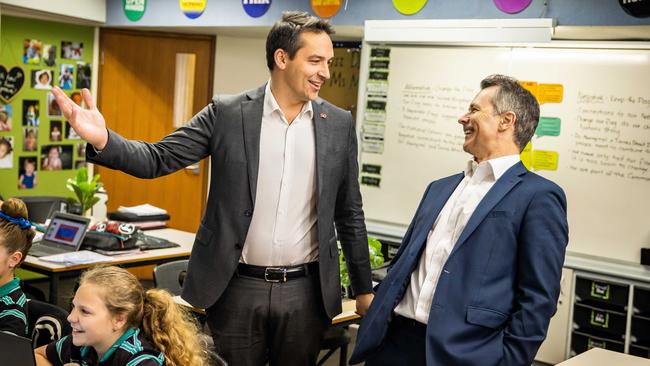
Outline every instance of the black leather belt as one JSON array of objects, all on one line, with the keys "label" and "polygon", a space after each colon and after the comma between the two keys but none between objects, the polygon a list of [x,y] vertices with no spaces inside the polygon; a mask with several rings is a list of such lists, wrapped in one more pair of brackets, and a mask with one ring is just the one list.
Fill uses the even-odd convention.
[{"label": "black leather belt", "polygon": [[268,267],[251,265],[239,263],[237,269],[237,273],[242,276],[257,278],[262,279],[268,282],[282,283],[292,279],[304,277],[318,273],[318,262],[312,262],[295,266],[287,266],[283,267],[279,266],[270,266]]},{"label": "black leather belt", "polygon": [[414,332],[422,334],[426,334],[427,325],[419,322],[419,321],[399,315],[394,313],[393,317],[390,324],[397,327],[401,327],[410,331],[410,332]]}]

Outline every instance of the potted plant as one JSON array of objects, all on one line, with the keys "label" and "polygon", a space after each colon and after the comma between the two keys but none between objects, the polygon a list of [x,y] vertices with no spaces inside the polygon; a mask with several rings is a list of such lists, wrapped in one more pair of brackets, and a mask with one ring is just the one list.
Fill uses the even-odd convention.
[{"label": "potted plant", "polygon": [[[372,269],[379,267],[384,263],[384,259],[383,255],[381,251],[382,245],[380,241],[374,237],[368,236],[368,245],[371,268]],[[344,255],[341,249],[340,242],[337,242],[339,253],[340,277],[341,284],[347,295],[349,298],[351,293],[349,289],[351,284],[348,271],[347,265],[345,260]]]},{"label": "potted plant", "polygon": [[66,185],[67,189],[73,192],[76,197],[71,199],[77,202],[81,207],[81,214],[85,216],[87,213],[100,199],[96,194],[102,187],[102,183],[99,182],[100,174],[95,174],[91,181],[88,178],[88,171],[87,167],[83,167],[78,170],[75,178],[69,178]]}]

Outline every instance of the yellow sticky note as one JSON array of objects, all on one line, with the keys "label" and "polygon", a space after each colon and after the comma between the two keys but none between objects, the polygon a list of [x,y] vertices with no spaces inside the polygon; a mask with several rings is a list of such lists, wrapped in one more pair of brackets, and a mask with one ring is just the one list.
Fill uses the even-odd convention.
[{"label": "yellow sticky note", "polygon": [[561,103],[563,99],[563,84],[539,84],[536,96],[540,104],[549,103]]},{"label": "yellow sticky note", "polygon": [[519,84],[525,89],[529,91],[537,98],[538,88],[538,83],[533,81],[519,81]]},{"label": "yellow sticky note", "polygon": [[554,171],[557,170],[559,155],[557,152],[553,151],[537,150],[532,150],[532,165],[535,170],[550,170]]},{"label": "yellow sticky note", "polygon": [[533,143],[529,142],[528,143],[521,153],[520,155],[520,159],[526,168],[529,170],[531,169],[532,161],[532,144]]}]

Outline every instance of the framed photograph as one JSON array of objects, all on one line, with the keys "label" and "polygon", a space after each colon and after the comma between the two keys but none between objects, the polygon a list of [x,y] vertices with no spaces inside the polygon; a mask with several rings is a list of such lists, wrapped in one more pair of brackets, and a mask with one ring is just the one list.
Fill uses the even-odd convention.
[{"label": "framed photograph", "polygon": [[0,136],[0,169],[8,169],[13,168],[13,137],[9,136]]},{"label": "framed photograph", "polygon": [[23,152],[32,152],[37,151],[38,140],[38,129],[36,128],[25,127],[23,130]]},{"label": "framed photograph", "polygon": [[23,100],[23,126],[38,127],[39,123],[39,111],[40,109],[39,104],[40,104],[38,100]]},{"label": "framed photograph", "polygon": [[42,53],[42,42],[38,40],[34,39],[25,39],[23,46],[23,60],[24,64],[29,64],[36,65],[40,64],[41,57]]},{"label": "framed photograph", "polygon": [[87,162],[84,160],[79,160],[75,162],[75,169],[79,169],[87,166]]},{"label": "framed photograph", "polygon": [[18,189],[32,189],[36,187],[38,183],[37,180],[37,166],[36,157],[19,157],[18,184]]},{"label": "framed photograph", "polygon": [[12,119],[13,113],[12,106],[8,104],[7,105],[0,103],[0,131],[11,131],[12,129]]},{"label": "framed photograph", "polygon": [[66,90],[71,90],[73,87],[73,78],[74,66],[71,64],[61,64],[59,68],[59,74],[58,85],[61,89]]},{"label": "framed photograph", "polygon": [[66,41],[61,41],[61,59],[72,59],[81,60],[83,53],[83,43]]},{"label": "framed photograph", "polygon": [[51,143],[52,142],[60,142],[62,139],[62,122],[60,121],[51,121],[50,124],[50,134],[49,134]]},{"label": "framed photograph", "polygon": [[81,158],[85,158],[86,154],[86,148],[87,144],[84,142],[82,143],[78,143],[77,146],[77,157]]},{"label": "framed photograph", "polygon": [[83,108],[84,106],[83,100],[82,96],[80,92],[72,92],[70,95],[70,97],[74,103],[75,103]]},{"label": "framed photograph", "polygon": [[41,70],[32,70],[31,73],[32,77],[32,81],[31,86],[35,89],[52,89],[52,77],[53,73],[52,70],[43,69]]},{"label": "framed photograph", "polygon": [[52,94],[51,92],[47,94],[47,112],[48,116],[53,117],[57,117],[62,115],[62,113],[53,93]]},{"label": "framed photograph", "polygon": [[56,55],[57,47],[54,45],[49,44],[45,44],[43,48],[43,63],[47,66],[54,66],[56,63]]},{"label": "framed photograph", "polygon": [[67,139],[80,139],[80,137],[72,127],[68,121],[66,121],[65,128],[65,135]]},{"label": "framed photograph", "polygon": [[91,85],[91,77],[92,73],[90,64],[81,62],[77,62],[76,67],[77,67],[76,82],[76,89],[86,88],[90,89]]},{"label": "framed photograph", "polygon": [[70,169],[72,169],[73,163],[73,149],[72,145],[46,145],[41,147],[41,170],[52,171]]}]

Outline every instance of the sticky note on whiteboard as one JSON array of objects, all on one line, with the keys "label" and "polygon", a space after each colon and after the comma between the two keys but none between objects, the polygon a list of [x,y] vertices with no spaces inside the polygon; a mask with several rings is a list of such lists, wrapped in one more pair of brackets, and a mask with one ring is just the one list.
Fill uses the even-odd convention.
[{"label": "sticky note on whiteboard", "polygon": [[532,152],[532,165],[535,170],[546,170],[553,171],[557,170],[558,164],[559,155],[556,151],[534,150]]},{"label": "sticky note on whiteboard", "polygon": [[521,153],[520,155],[520,159],[524,165],[528,170],[530,170],[532,165],[532,146],[531,142],[528,142],[528,143]]},{"label": "sticky note on whiteboard", "polygon": [[561,128],[561,122],[560,118],[554,117],[541,117],[537,127],[535,133],[538,137],[545,136],[559,136]]},{"label": "sticky note on whiteboard", "polygon": [[537,90],[537,94],[536,96],[540,104],[549,103],[561,103],[563,99],[563,84],[539,84]]}]

